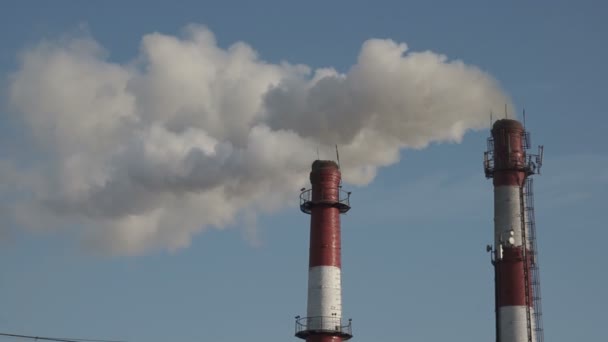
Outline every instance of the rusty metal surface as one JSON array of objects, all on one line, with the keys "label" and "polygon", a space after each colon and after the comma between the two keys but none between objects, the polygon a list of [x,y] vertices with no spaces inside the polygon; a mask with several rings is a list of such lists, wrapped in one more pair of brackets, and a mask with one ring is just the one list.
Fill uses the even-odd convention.
[{"label": "rusty metal surface", "polygon": [[[311,209],[310,243],[309,266],[311,267],[323,265],[341,267],[341,243],[340,220],[340,213],[339,209],[331,206],[317,205]],[[310,177],[312,185],[312,201],[322,202],[322,200],[328,200],[339,201],[339,189],[341,177],[340,171],[337,165],[331,161],[314,161]]]},{"label": "rusty metal surface", "polygon": [[[497,271],[498,302],[498,307],[507,306],[526,306],[524,274],[524,264],[521,247],[506,247],[503,251],[503,258],[496,263]],[[532,287],[529,285],[529,290],[532,295]],[[529,263],[526,267],[530,268]]]},{"label": "rusty metal surface", "polygon": [[309,267],[321,266],[323,265],[341,267],[341,245],[340,216],[338,208],[325,207],[316,207],[312,209],[311,217],[310,244]]},{"label": "rusty metal surface", "polygon": [[526,161],[524,141],[524,127],[519,121],[508,119],[502,119],[495,122],[492,129],[492,135],[494,142],[494,178],[493,182],[495,186],[506,185],[516,185],[521,186],[525,180],[526,174],[524,170],[526,166]]}]

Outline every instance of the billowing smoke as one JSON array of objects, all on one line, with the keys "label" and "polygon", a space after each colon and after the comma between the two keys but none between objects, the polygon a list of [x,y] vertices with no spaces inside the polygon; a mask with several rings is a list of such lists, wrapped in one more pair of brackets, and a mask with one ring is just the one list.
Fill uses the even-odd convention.
[{"label": "billowing smoke", "polygon": [[458,142],[466,131],[487,125],[489,110],[501,108],[510,101],[493,78],[475,67],[432,52],[409,52],[405,44],[375,39],[364,42],[355,65],[344,73],[328,68],[313,70],[305,65],[273,64],[261,60],[250,46],[239,41],[226,49],[220,48],[208,28],[190,25],[180,37],[153,33],[143,37],[139,56],[127,64],[111,63],[102,47],[89,37],[75,37],[43,42],[22,52],[19,69],[10,76],[8,99],[28,145],[0,163],[1,184],[0,197],[4,199],[0,212],[11,213],[16,226],[44,229],[61,228],[81,232],[86,244],[117,254],[135,254],[158,248],[177,249],[188,245],[193,234],[211,227],[220,229],[241,219],[249,222],[258,211],[271,211],[295,200],[299,188],[307,184],[310,164],[320,150],[328,158],[335,144],[339,144],[345,181],[362,186],[373,179],[377,168],[398,162],[400,148],[422,148],[432,142]]}]

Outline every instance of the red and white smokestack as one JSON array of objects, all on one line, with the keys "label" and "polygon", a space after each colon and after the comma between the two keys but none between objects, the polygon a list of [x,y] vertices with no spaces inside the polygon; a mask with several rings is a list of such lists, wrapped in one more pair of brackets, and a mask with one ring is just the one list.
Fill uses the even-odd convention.
[{"label": "red and white smokestack", "polygon": [[310,234],[307,317],[296,317],[296,336],[309,342],[338,342],[347,340],[352,337],[351,321],[342,322],[341,279],[341,247],[340,214],[345,213],[350,209],[349,200],[350,194],[341,190],[341,173],[338,165],[332,161],[316,160],[312,165],[312,170],[310,174],[312,189],[304,190],[300,197],[300,207],[303,212],[311,215]]},{"label": "red and white smokestack", "polygon": [[489,140],[489,147],[484,164],[487,177],[493,178],[494,192],[494,248],[489,247],[493,252],[493,262],[495,269],[496,321],[496,338],[498,342],[537,342],[536,335],[531,265],[533,258],[529,237],[524,190],[526,178],[536,172],[536,166],[526,154],[528,146],[528,136],[522,124],[515,120],[503,119],[495,122],[492,128],[492,136]]}]

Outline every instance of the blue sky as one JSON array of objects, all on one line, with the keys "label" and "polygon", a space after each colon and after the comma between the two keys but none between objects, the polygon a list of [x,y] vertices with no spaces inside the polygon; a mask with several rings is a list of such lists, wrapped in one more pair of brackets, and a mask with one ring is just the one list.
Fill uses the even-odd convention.
[{"label": "blue sky", "polygon": [[[177,36],[190,23],[205,25],[214,33],[221,48],[243,40],[257,51],[261,59],[273,63],[305,64],[315,68],[331,66],[344,73],[355,63],[363,42],[371,38],[386,38],[407,43],[411,51],[431,50],[480,68],[493,76],[510,96],[518,112],[525,106],[534,144],[545,144],[545,161],[541,177],[535,177],[535,199],[541,270],[545,335],[551,341],[570,341],[576,338],[602,340],[608,281],[604,243],[607,239],[604,196],[608,193],[608,155],[603,137],[608,125],[603,99],[608,90],[608,48],[605,43],[607,5],[599,1],[529,3],[520,1],[489,4],[483,1],[439,2],[312,2],[293,4],[277,1],[249,3],[196,1],[173,4],[150,1],[115,3],[3,1],[0,16],[2,111],[0,117],[0,159],[35,164],[46,156],[28,153],[29,133],[7,98],[10,77],[19,67],[19,54],[40,42],[84,30],[109,52],[109,62],[125,64],[138,56],[142,36],[154,32]],[[157,248],[135,256],[109,256],[89,252],[73,232],[80,228],[32,230],[9,220],[0,231],[0,291],[4,305],[0,317],[0,332],[138,341],[282,341],[293,338],[293,316],[305,314],[309,218],[292,205],[259,215],[255,224],[255,242],[246,219],[237,219],[222,230],[210,229],[194,235],[189,246],[172,251]],[[465,341],[494,339],[492,269],[484,246],[492,241],[492,182],[484,179],[481,161],[488,130],[468,132],[460,143],[434,143],[422,150],[401,149],[400,162],[381,169],[368,186],[351,185],[353,209],[343,219],[343,297],[345,317],[352,317],[356,341],[391,339],[434,341],[447,338]],[[0,198],[10,202],[17,193]]]}]

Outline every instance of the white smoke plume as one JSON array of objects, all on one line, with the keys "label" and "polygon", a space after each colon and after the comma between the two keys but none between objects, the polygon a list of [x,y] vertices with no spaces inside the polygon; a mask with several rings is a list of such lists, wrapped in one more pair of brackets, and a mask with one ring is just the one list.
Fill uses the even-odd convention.
[{"label": "white smoke plume", "polygon": [[139,55],[128,64],[110,62],[104,49],[90,37],[74,37],[42,42],[23,51],[18,69],[10,77],[8,95],[10,110],[22,126],[29,153],[18,151],[0,163],[0,197],[4,199],[0,212],[11,213],[15,225],[38,229],[60,228],[82,232],[81,238],[92,246],[116,254],[137,254],[156,249],[178,249],[188,245],[193,234],[209,228],[222,228],[239,220],[250,221],[254,212],[275,210],[296,200],[299,188],[308,184],[308,172],[317,150],[332,151],[334,144],[339,144],[345,181],[360,186],[372,181],[378,167],[397,163],[402,148],[422,148],[433,142],[458,142],[466,131],[487,126],[489,110],[501,108],[510,101],[492,77],[475,67],[433,52],[409,52],[406,45],[389,40],[371,39],[363,44],[356,64],[344,73],[328,68],[313,70],[307,66],[264,62],[246,43],[238,42],[225,49],[218,46],[211,31],[201,26],[188,26],[180,37],[154,33],[143,36]]}]

